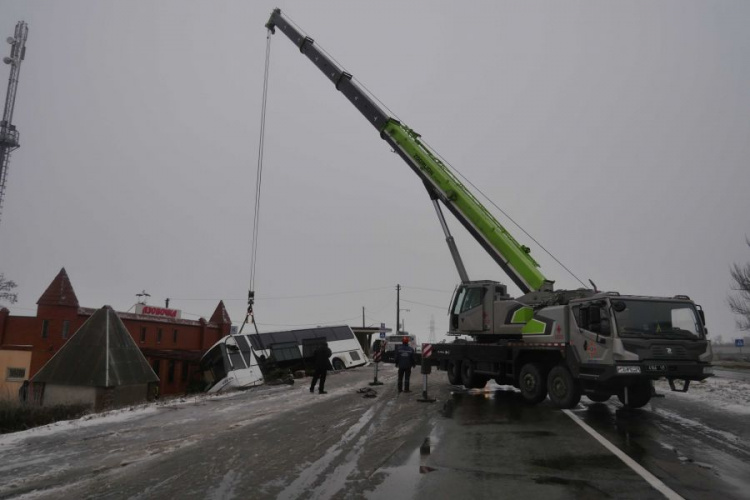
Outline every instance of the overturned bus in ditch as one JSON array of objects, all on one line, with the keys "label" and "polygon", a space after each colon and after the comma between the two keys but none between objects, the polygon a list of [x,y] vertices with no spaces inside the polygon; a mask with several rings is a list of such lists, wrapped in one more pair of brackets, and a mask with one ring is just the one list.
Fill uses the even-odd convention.
[{"label": "overturned bus in ditch", "polygon": [[264,376],[279,368],[291,371],[312,369],[312,360],[315,349],[325,341],[333,353],[330,358],[331,366],[335,371],[365,365],[367,360],[360,344],[349,326],[333,326],[264,333],[234,334],[224,337],[208,350],[201,360],[201,369],[207,392],[213,393],[236,389],[245,389],[264,383]]}]

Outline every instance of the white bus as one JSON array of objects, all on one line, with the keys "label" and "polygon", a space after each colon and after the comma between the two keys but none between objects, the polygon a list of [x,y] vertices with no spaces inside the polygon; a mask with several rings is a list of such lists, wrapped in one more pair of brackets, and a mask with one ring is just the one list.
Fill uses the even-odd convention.
[{"label": "white bus", "polygon": [[207,392],[212,393],[236,389],[243,389],[263,384],[264,380],[262,371],[259,365],[259,358],[252,348],[246,335],[229,335],[221,339],[206,352],[200,362],[201,369]]},{"label": "white bus", "polygon": [[247,335],[254,350],[262,361],[273,359],[278,366],[290,366],[294,365],[303,368],[312,367],[311,360],[314,350],[325,340],[332,352],[330,359],[331,364],[334,370],[340,370],[364,365],[367,361],[359,342],[349,326],[333,326],[254,334]]},{"label": "white bus", "polygon": [[271,368],[312,369],[313,351],[325,340],[332,352],[330,359],[333,369],[338,370],[364,365],[367,361],[360,345],[349,326],[336,326],[254,334],[235,334],[226,336],[211,347],[201,359],[201,369],[207,392],[212,393],[235,389],[244,389],[263,383],[263,369]]}]

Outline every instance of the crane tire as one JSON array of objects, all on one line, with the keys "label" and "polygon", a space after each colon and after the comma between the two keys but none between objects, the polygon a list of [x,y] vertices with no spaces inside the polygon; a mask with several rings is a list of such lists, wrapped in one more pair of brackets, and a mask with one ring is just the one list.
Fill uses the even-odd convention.
[{"label": "crane tire", "polygon": [[466,360],[461,363],[461,379],[463,384],[466,389],[474,388],[475,383],[475,376],[473,362]]},{"label": "crane tire", "polygon": [[558,364],[550,370],[547,380],[548,395],[552,403],[557,407],[563,409],[567,409],[575,407],[579,403],[581,396],[581,388],[579,382],[575,380],[566,366],[562,364]]},{"label": "crane tire", "polygon": [[646,382],[630,387],[629,386],[628,401],[627,405],[625,402],[624,389],[618,394],[618,398],[625,407],[629,409],[635,409],[643,407],[650,401],[652,394],[651,382]]},{"label": "crane tire", "polygon": [[586,394],[587,398],[593,402],[599,403],[603,403],[608,401],[609,400],[611,396],[610,394],[600,393],[589,393],[591,394]]},{"label": "crane tire", "polygon": [[542,364],[537,363],[527,363],[520,369],[519,380],[519,386],[522,396],[527,403],[533,404],[537,404],[544,400],[547,396],[547,385]]},{"label": "crane tire", "polygon": [[462,385],[461,376],[461,365],[460,360],[456,362],[451,362],[448,366],[447,372],[448,380],[451,385]]}]

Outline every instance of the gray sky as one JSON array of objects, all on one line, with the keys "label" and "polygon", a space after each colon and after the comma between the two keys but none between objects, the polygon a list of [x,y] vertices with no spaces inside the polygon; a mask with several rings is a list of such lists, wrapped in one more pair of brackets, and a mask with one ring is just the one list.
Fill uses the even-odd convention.
[{"label": "gray sky", "polygon": [[[223,298],[235,323],[242,321],[250,274],[250,252],[267,17],[277,5],[383,102],[583,280],[592,279],[603,289],[650,295],[688,294],[705,307],[710,334],[736,337],[734,318],[726,306],[730,264],[750,260],[744,236],[750,235],[750,30],[750,2],[471,2],[265,2],[105,2],[83,1],[49,2],[7,1],[0,3],[0,36],[10,36],[18,19],[27,20],[30,31],[15,111],[22,146],[12,157],[0,232],[0,271],[19,283],[19,302],[10,309],[17,314],[35,314],[35,302],[61,267],[66,268],[82,305],[127,310],[144,288],[158,305],[168,296],[187,318],[208,317]],[[447,328],[446,307],[458,278],[430,202],[420,182],[351,105],[279,31],[272,41],[257,279],[257,320],[265,331],[312,324],[361,323],[361,306],[367,307],[367,324],[395,323],[395,283],[402,283],[406,328],[426,341],[432,315],[438,339]],[[454,220],[449,220],[472,279],[510,280]],[[507,226],[527,246],[559,289],[581,286],[514,226]],[[2,65],[3,99],[8,68]]]}]

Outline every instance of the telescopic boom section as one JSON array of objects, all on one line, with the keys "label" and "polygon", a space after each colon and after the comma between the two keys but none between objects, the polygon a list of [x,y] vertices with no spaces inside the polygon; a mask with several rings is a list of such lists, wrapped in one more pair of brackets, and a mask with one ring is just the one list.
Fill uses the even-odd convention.
[{"label": "telescopic boom section", "polygon": [[286,20],[279,9],[275,9],[265,27],[274,32],[277,27],[312,61],[379,132],[381,136],[401,157],[444,204],[492,257],[524,293],[542,290],[551,290],[553,282],[545,278],[538,269],[539,265],[530,255],[528,248],[518,243],[508,232],[419,138],[419,134],[389,116],[352,80],[352,76],[341,69],[315,45],[313,39],[302,34]]}]

